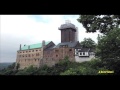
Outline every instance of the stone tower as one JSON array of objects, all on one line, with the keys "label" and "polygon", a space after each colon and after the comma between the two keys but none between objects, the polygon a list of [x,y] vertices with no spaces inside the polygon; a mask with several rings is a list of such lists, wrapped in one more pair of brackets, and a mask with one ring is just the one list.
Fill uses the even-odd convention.
[{"label": "stone tower", "polygon": [[61,43],[64,42],[75,42],[76,40],[76,35],[75,37],[76,33],[75,35],[76,31],[76,28],[74,24],[73,24],[68,20],[66,20],[66,23],[61,25],[60,28],[57,29],[61,30]]}]

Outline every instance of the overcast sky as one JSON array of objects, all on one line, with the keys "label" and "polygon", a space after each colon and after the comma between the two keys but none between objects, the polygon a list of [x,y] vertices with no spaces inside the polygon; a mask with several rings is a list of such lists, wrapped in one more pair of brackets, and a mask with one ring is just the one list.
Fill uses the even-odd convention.
[{"label": "overcast sky", "polygon": [[1,45],[0,50],[0,62],[15,62],[16,60],[16,53],[19,48],[20,44],[22,44],[22,47],[25,43],[27,45],[32,44],[39,43],[43,40],[48,41],[52,41],[56,44],[60,43],[61,38],[60,34],[60,30],[59,32],[58,27],[60,27],[60,25],[65,23],[65,20],[70,20],[71,22],[72,23],[78,27],[79,33],[79,41],[81,41],[85,38],[92,38],[96,43],[97,41],[97,37],[98,33],[86,33],[85,30],[86,32],[85,28],[83,28],[82,24],[78,23],[78,21],[76,19],[80,16],[78,15],[1,15],[0,30],[1,37],[0,44]]}]

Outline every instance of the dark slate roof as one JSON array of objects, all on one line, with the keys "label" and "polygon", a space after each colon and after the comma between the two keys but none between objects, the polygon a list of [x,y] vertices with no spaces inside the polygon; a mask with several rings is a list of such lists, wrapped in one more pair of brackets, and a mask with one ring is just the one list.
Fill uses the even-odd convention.
[{"label": "dark slate roof", "polygon": [[95,49],[90,49],[90,52],[95,52]]},{"label": "dark slate roof", "polygon": [[62,24],[59,29],[60,30],[70,28],[77,30],[76,29],[75,25],[71,23],[66,23],[68,24]]},{"label": "dark slate roof", "polygon": [[95,50],[96,49],[84,48],[80,48],[79,52],[94,52]]},{"label": "dark slate roof", "polygon": [[58,48],[62,45],[68,45],[68,47],[75,47],[77,45],[78,41],[76,42],[66,42],[60,43],[52,48]]},{"label": "dark slate roof", "polygon": [[52,50],[55,45],[50,47],[49,47],[44,50]]},{"label": "dark slate roof", "polygon": [[81,52],[86,52],[90,51],[90,48],[82,48],[78,51]]}]

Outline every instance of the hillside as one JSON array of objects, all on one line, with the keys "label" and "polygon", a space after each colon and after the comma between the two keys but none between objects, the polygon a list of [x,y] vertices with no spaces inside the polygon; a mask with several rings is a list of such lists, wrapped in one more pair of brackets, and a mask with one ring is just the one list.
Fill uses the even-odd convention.
[{"label": "hillside", "polygon": [[0,69],[7,68],[8,66],[14,64],[12,63],[0,63]]}]

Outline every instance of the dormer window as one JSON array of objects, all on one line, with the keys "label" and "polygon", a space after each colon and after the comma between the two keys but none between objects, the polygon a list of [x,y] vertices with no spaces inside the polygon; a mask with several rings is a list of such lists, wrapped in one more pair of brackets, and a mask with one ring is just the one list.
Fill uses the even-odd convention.
[{"label": "dormer window", "polygon": [[81,51],[80,54],[81,55],[82,55]]},{"label": "dormer window", "polygon": [[85,52],[83,52],[83,55],[85,55]]}]

